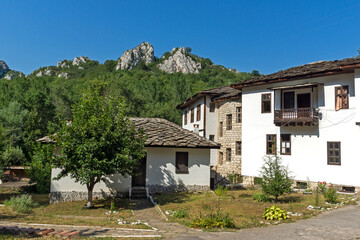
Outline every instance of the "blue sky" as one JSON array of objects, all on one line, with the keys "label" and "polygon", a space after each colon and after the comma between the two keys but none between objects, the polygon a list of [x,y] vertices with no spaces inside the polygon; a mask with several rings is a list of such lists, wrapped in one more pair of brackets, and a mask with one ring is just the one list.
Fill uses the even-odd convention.
[{"label": "blue sky", "polygon": [[126,50],[134,47],[144,41],[150,42],[155,47],[155,55],[159,57],[166,51],[178,46],[190,46],[194,53],[202,57],[209,57],[214,63],[244,71],[251,71],[256,69],[265,74],[314,61],[341,59],[356,56],[360,45],[360,1],[313,1],[308,0],[274,1],[258,1],[226,0],[222,1],[202,0],[175,1],[165,0],[152,1],[148,0],[140,1],[103,1],[59,0],[55,1],[25,0],[0,0],[1,7],[0,20],[1,24],[0,47],[0,59],[5,60],[11,69],[22,71],[27,74],[42,66],[56,65],[57,61],[83,55],[102,62],[108,59],[117,59]]}]

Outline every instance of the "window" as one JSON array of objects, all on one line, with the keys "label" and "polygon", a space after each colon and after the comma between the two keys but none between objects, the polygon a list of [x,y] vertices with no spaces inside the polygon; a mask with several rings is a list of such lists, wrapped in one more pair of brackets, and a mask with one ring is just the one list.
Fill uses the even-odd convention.
[{"label": "window", "polygon": [[262,113],[271,113],[271,94],[262,94],[261,96],[262,100],[262,104],[261,109],[262,107]]},{"label": "window", "polygon": [[339,142],[327,142],[328,158],[328,165],[341,165],[341,143]]},{"label": "window", "polygon": [[276,135],[266,135],[266,153],[269,154],[275,154],[276,150]]},{"label": "window", "polygon": [[226,151],[226,160],[227,162],[231,162],[231,148],[227,148]]},{"label": "window", "polygon": [[188,170],[188,152],[176,152],[176,173],[181,174],[185,174],[189,173]]},{"label": "window", "polygon": [[201,115],[201,105],[199,105],[198,104],[197,109],[196,121],[200,121]]},{"label": "window", "polygon": [[241,155],[242,143],[241,141],[237,141],[236,144],[236,155]]},{"label": "window", "polygon": [[213,112],[215,111],[215,102],[210,102],[210,110],[208,111]]},{"label": "window", "polygon": [[242,107],[237,107],[236,110],[236,121],[237,123],[241,123],[242,119]]},{"label": "window", "polygon": [[348,109],[349,107],[349,101],[348,86],[341,86],[339,87],[335,87],[335,110],[337,111],[341,109]]},{"label": "window", "polygon": [[209,135],[209,140],[214,141],[214,135]]},{"label": "window", "polygon": [[284,92],[283,97],[284,101],[283,102],[283,108],[286,109],[294,109],[295,107],[295,92],[293,91],[289,91],[291,92]]},{"label": "window", "polygon": [[281,134],[280,139],[280,143],[281,149],[280,154],[283,155],[291,155],[291,134]]},{"label": "window", "polygon": [[219,152],[219,156],[218,163],[220,165],[222,165],[223,161],[223,152]]},{"label": "window", "polygon": [[194,108],[192,108],[191,111],[191,123],[195,122],[194,121]]},{"label": "window", "polygon": [[184,125],[187,125],[187,113],[189,112],[185,111],[184,114]]},{"label": "window", "polygon": [[219,137],[223,137],[223,122],[220,122],[219,131]]},{"label": "window", "polygon": [[231,130],[232,128],[232,116],[233,115],[230,114],[226,115],[226,128],[227,130]]}]

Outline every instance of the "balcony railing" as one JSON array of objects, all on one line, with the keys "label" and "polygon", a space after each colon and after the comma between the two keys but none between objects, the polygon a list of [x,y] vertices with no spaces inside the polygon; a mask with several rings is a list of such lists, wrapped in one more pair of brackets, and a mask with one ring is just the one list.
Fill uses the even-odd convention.
[{"label": "balcony railing", "polygon": [[287,109],[275,110],[274,119],[274,124],[278,126],[301,125],[317,125],[318,123],[319,116],[319,112],[317,109],[311,108],[298,108],[296,109]]}]

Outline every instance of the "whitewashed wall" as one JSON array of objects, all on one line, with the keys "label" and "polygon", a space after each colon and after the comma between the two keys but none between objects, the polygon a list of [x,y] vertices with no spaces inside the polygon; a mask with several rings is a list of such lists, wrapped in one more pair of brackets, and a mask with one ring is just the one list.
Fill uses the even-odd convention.
[{"label": "whitewashed wall", "polygon": [[[291,134],[291,156],[281,155],[283,161],[290,169],[297,180],[325,181],[341,185],[349,185],[360,186],[360,179],[357,172],[360,168],[360,162],[358,158],[360,151],[360,126],[355,125],[356,119],[360,119],[360,115],[355,113],[356,106],[360,106],[360,99],[355,93],[360,94],[360,88],[359,83],[360,79],[356,79],[354,85],[354,74],[343,74],[333,76],[316,78],[273,84],[243,88],[243,115],[242,142],[243,146],[242,165],[242,174],[248,176],[259,176],[259,171],[263,163],[263,158],[266,153],[266,134],[277,134],[277,149],[280,149],[280,134],[286,133]],[[296,126],[278,127],[274,125],[274,92],[268,88],[280,86],[286,86],[307,83],[322,83],[325,85],[318,88],[317,101],[321,115],[319,122],[319,126]],[[350,93],[349,104],[349,109],[342,109],[335,112],[335,86],[348,85]],[[341,166],[327,164],[327,141],[337,141],[341,142]],[[271,113],[261,113],[261,93],[272,93],[272,99]],[[355,73],[356,78],[360,78],[360,74],[357,70]]]},{"label": "whitewashed wall", "polygon": [[[194,186],[203,186],[199,189],[205,189],[209,187],[210,181],[210,149],[169,148],[156,148],[146,148],[147,153],[146,184],[149,185],[158,185],[166,187],[171,185]],[[108,181],[95,184],[94,193],[101,192],[109,193],[114,191],[121,192],[127,192],[131,186],[131,177],[125,178],[119,174],[115,174],[107,177]],[[75,182],[74,180],[69,177],[65,177],[58,180],[51,180],[51,192],[86,192],[87,190],[86,186]],[[175,164],[176,152],[188,152],[189,174],[177,174],[175,171]],[[56,177],[60,171],[60,169],[52,169],[52,178]]]},{"label": "whitewashed wall", "polygon": [[[205,186],[209,186],[210,182],[210,161],[209,163],[210,155],[210,149],[201,149],[179,148],[154,148],[147,148],[147,162],[146,185],[161,185],[163,186],[178,185],[176,184],[188,186],[194,185]],[[175,171],[175,166],[176,152],[188,152],[189,174],[177,174]]]},{"label": "whitewashed wall", "polygon": [[[198,124],[201,131],[199,133],[200,136],[204,136],[205,131],[205,136],[208,140],[210,135],[214,135],[214,141],[217,142],[218,114],[218,109],[216,106],[214,112],[210,112],[210,107],[211,97],[206,95],[206,104],[204,104],[204,97],[202,97],[194,103],[183,109],[182,123],[182,127],[187,130],[194,131],[194,124]],[[210,156],[210,165],[215,166],[217,163],[218,150],[212,148]],[[196,121],[196,107],[200,104],[201,106],[201,117],[200,121]],[[195,122],[191,123],[191,109],[194,108],[194,121]],[[187,125],[184,124],[184,115],[187,110]],[[204,117],[204,106],[206,112]]]}]

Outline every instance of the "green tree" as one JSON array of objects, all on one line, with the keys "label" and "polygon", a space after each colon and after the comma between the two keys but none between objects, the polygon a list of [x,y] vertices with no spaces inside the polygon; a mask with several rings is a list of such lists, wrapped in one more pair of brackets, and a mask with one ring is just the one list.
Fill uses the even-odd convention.
[{"label": "green tree", "polygon": [[51,164],[53,156],[53,152],[54,148],[53,144],[44,144],[38,143],[34,147],[32,158],[30,163],[30,167],[27,171],[30,178],[30,183],[36,183],[36,189],[38,193],[47,193],[50,191],[51,175]]},{"label": "green tree", "polygon": [[109,96],[101,96],[98,91],[93,90],[84,94],[77,105],[73,106],[73,120],[71,124],[64,123],[57,135],[57,144],[61,148],[59,156],[54,159],[54,166],[62,169],[55,179],[59,179],[65,176],[69,176],[81,184],[86,185],[88,192],[88,198],[87,207],[92,207],[93,190],[95,185],[101,181],[104,181],[106,175],[118,173],[126,177],[132,174],[134,168],[139,161],[145,154],[144,146],[145,138],[143,131],[137,131],[131,121],[125,117],[125,105],[123,101]]},{"label": "green tree", "polygon": [[266,194],[274,196],[276,201],[278,201],[278,197],[286,193],[291,191],[291,187],[293,180],[287,167],[283,166],[281,162],[281,158],[276,154],[272,156],[264,156],[264,165],[262,166],[261,175],[262,180],[261,183],[262,191]]}]

